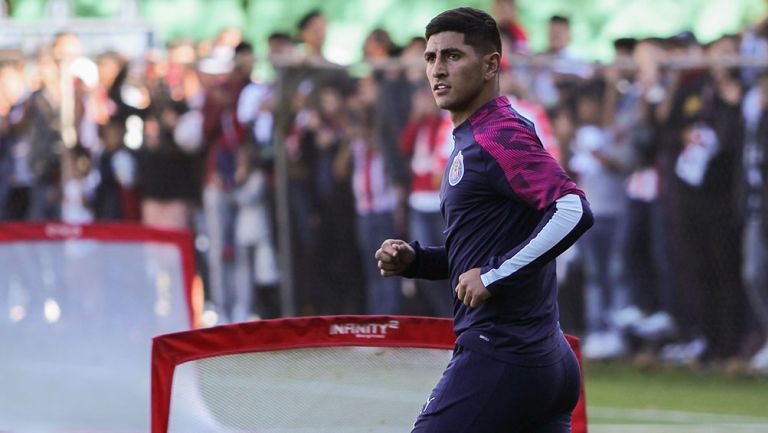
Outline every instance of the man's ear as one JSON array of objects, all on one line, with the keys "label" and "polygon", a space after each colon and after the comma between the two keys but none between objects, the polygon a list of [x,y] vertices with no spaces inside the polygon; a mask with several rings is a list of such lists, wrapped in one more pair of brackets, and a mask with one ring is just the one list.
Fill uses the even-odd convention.
[{"label": "man's ear", "polygon": [[501,56],[499,52],[493,52],[484,56],[484,77],[487,81],[496,77],[500,71],[500,64]]}]

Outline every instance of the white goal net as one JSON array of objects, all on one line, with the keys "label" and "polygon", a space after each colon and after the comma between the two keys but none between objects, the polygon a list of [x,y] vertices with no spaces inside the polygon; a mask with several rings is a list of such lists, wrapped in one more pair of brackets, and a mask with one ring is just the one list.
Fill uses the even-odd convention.
[{"label": "white goal net", "polygon": [[[382,433],[409,432],[420,410],[450,359],[454,341],[451,321],[446,319],[387,316],[333,316],[270,320],[222,326],[156,337],[153,346],[152,433],[332,433]],[[575,417],[574,432],[585,432],[583,403]]]},{"label": "white goal net", "polygon": [[7,433],[128,433],[149,432],[150,351],[152,338],[158,334],[191,329],[190,289],[194,267],[191,237],[188,233],[153,230],[138,226],[113,224],[82,226],[55,224],[0,224],[0,398],[0,432]]}]

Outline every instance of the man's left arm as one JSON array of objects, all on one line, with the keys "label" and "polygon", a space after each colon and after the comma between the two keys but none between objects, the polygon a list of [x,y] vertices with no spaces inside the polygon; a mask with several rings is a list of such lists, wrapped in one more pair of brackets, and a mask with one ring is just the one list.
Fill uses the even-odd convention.
[{"label": "man's left arm", "polygon": [[466,305],[473,308],[478,306],[495,293],[499,286],[497,282],[527,275],[537,270],[569,248],[593,223],[593,217],[588,203],[582,195],[575,193],[570,193],[561,197],[551,205],[536,228],[528,238],[504,256],[493,257],[486,266],[469,270],[462,274],[455,289],[457,297]]},{"label": "man's left arm", "polygon": [[[525,276],[539,269],[571,246],[593,223],[593,216],[584,194],[543,147],[532,129],[520,127],[504,142],[497,142],[484,146],[490,153],[489,163],[502,170],[504,177],[494,177],[492,182],[497,191],[504,196],[521,202],[543,213],[539,223],[529,236],[513,249],[500,256],[491,257],[483,267],[472,269],[461,275],[455,290],[459,298],[467,305],[473,307],[481,304],[499,288],[498,282]],[[489,172],[493,171],[489,165]]]},{"label": "man's left arm", "polygon": [[519,245],[504,255],[491,258],[488,264],[480,268],[480,279],[492,295],[497,287],[497,282],[518,276],[523,276],[539,269],[573,245],[579,237],[593,225],[593,217],[588,202],[580,193],[568,193],[557,199],[546,211],[540,222],[531,234]]}]

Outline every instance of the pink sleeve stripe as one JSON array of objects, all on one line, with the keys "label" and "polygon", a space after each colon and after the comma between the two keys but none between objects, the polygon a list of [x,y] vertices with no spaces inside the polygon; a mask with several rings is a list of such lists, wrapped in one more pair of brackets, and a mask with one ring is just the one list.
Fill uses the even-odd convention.
[{"label": "pink sleeve stripe", "polygon": [[511,108],[506,97],[496,99],[482,108],[469,119],[473,129],[474,139],[485,149],[501,168],[512,191],[527,204],[539,210],[546,209],[562,196],[569,193],[583,194],[554,159],[543,147],[526,119],[518,117]]}]

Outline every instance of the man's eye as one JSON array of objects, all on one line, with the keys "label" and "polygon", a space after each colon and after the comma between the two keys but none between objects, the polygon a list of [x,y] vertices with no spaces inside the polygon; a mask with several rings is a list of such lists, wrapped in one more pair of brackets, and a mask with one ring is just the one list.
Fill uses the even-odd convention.
[{"label": "man's eye", "polygon": [[448,59],[451,60],[458,60],[460,56],[459,55],[455,53],[452,53],[448,55]]}]

